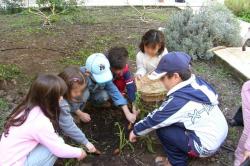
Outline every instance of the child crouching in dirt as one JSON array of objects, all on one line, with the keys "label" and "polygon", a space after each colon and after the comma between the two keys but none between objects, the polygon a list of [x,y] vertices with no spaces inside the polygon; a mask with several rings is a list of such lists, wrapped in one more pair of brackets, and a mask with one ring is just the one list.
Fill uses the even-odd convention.
[{"label": "child crouching in dirt", "polygon": [[163,56],[156,69],[149,77],[151,80],[160,79],[168,92],[167,93],[166,99],[159,108],[155,110],[142,120],[135,124],[133,131],[132,130],[128,139],[132,142],[136,142],[136,137],[145,135],[155,129],[163,147],[167,157],[157,157],[155,163],[158,165],[187,166],[188,157],[208,157],[214,154],[220,147],[226,138],[228,132],[228,128],[226,120],[218,105],[218,96],[213,87],[200,78],[191,73],[190,67],[191,57],[183,52],[171,52],[164,56]]},{"label": "child crouching in dirt", "polygon": [[127,119],[130,123],[134,123],[136,119],[137,113],[137,111],[131,112],[130,111],[127,105],[127,101],[114,84],[112,80],[113,78],[110,68],[110,64],[108,60],[104,54],[98,53],[96,53],[89,56],[86,61],[86,66],[82,67],[81,68],[82,73],[89,76],[87,78],[88,81],[89,99],[93,105],[101,105],[108,101],[110,97],[111,99],[115,105],[121,107]]},{"label": "child crouching in dirt", "polygon": [[242,99],[242,106],[244,125],[244,129],[240,139],[239,142],[238,146],[235,153],[235,160],[234,165],[237,166],[238,166],[248,158],[250,158],[250,81],[248,81],[243,85],[241,93]]},{"label": "child crouching in dirt", "polygon": [[83,149],[70,146],[64,143],[63,139],[58,134],[60,130],[58,121],[60,112],[59,102],[67,91],[67,87],[64,81],[60,77],[53,75],[39,75],[32,84],[26,97],[14,110],[8,117],[4,125],[4,129],[0,143],[0,165],[3,166],[18,165],[31,166],[50,166],[54,164],[58,157],[63,158],[76,158],[80,160],[86,157],[86,153]]},{"label": "child crouching in dirt", "polygon": [[74,122],[73,118],[70,113],[74,113],[84,122],[88,122],[91,120],[89,114],[83,112],[88,96],[88,95],[85,90],[86,90],[87,84],[86,78],[81,72],[79,68],[75,67],[66,67],[63,72],[59,74],[59,78],[60,76],[65,82],[68,88],[68,89],[64,96],[64,99],[60,101],[60,108],[61,110],[59,118],[59,125],[64,134],[79,143],[86,146],[89,152],[93,153],[97,151],[94,145],[90,142],[88,140],[83,132],[77,126]]},{"label": "child crouching in dirt", "polygon": [[132,110],[136,111],[135,102],[134,104],[136,97],[136,86],[134,80],[134,78],[129,70],[128,59],[128,51],[123,47],[113,47],[108,51],[107,55],[106,55],[109,61],[111,67],[111,71],[113,75],[113,81],[123,96],[127,96],[129,102],[132,103]]}]

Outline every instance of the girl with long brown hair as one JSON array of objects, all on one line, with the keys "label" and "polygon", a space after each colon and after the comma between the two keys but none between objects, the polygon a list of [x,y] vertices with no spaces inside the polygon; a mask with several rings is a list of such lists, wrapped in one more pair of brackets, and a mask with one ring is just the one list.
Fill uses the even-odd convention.
[{"label": "girl with long brown hair", "polygon": [[49,75],[39,75],[32,84],[27,95],[21,104],[18,105],[8,117],[5,123],[3,132],[0,143],[0,165],[37,165],[35,166],[53,165],[58,157],[65,158],[74,158],[83,159],[87,154],[80,148],[73,147],[66,144],[58,134],[60,132],[59,125],[59,113],[60,115],[59,101],[66,92],[67,91],[67,87],[64,81],[59,76],[47,74]]}]

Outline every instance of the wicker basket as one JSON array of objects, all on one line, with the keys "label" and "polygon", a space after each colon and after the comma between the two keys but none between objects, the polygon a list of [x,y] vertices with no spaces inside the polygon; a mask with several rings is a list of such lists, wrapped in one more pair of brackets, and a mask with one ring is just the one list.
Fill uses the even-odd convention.
[{"label": "wicker basket", "polygon": [[136,80],[137,91],[140,93],[141,98],[143,101],[152,103],[153,102],[158,102],[164,100],[166,95],[166,90],[163,85],[160,81],[160,80],[153,81],[149,79],[147,75],[140,80]]}]

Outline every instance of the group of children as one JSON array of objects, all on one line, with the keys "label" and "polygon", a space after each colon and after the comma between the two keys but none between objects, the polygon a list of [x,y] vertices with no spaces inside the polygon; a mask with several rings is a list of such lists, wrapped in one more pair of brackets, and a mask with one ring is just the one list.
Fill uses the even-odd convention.
[{"label": "group of children", "polygon": [[[76,125],[72,114],[76,115],[82,122],[87,123],[91,121],[91,116],[84,111],[87,101],[95,108],[110,106],[110,99],[115,106],[121,108],[127,120],[131,123],[135,123],[136,118],[140,111],[136,107],[135,103],[136,95],[136,90],[135,79],[140,79],[149,73],[149,79],[160,79],[168,91],[166,99],[159,108],[152,112],[144,119],[135,124],[134,128],[130,134],[130,141],[135,142],[137,136],[142,136],[153,130],[155,130],[163,145],[167,158],[157,158],[157,164],[180,166],[187,165],[187,158],[191,156],[194,157],[205,157],[210,156],[216,152],[226,138],[227,132],[227,124],[225,119],[218,106],[217,95],[215,91],[208,83],[192,74],[190,69],[191,59],[187,54],[180,52],[168,52],[165,46],[165,40],[162,31],[152,29],[148,31],[143,35],[139,48],[140,50],[136,56],[137,70],[134,77],[129,69],[128,60],[128,51],[123,47],[114,47],[108,50],[106,54],[98,53],[92,54],[87,58],[85,66],[79,67],[67,67],[59,75],[47,74],[39,75],[33,82],[26,97],[13,111],[8,117],[4,125],[4,129],[0,143],[0,165],[8,166],[11,165],[42,165],[48,166],[53,165],[58,157],[63,158],[76,158],[80,160],[84,159],[87,155],[83,149],[67,145],[60,136],[65,135],[87,148],[87,153],[92,153],[96,152],[95,146],[90,142],[82,131]],[[243,134],[237,153],[239,163],[243,162],[244,154],[249,156],[249,132],[248,127]],[[249,112],[249,85],[247,93],[243,101],[243,108]],[[130,111],[129,102],[132,106]],[[241,146],[246,142],[246,146]]]}]

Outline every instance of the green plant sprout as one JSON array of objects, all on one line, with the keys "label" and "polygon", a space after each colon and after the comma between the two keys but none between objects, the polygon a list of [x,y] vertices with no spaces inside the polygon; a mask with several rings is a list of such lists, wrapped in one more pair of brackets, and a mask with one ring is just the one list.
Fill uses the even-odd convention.
[{"label": "green plant sprout", "polygon": [[136,108],[138,108],[140,110],[139,119],[143,119],[149,112],[146,108],[145,110],[144,104],[143,104],[141,99],[141,95],[138,91],[136,94],[136,98],[135,102]]},{"label": "green plant sprout", "polygon": [[[141,95],[138,91],[136,94],[136,98],[135,103],[136,107],[140,109],[140,114],[139,118],[141,119],[145,118],[150,111],[146,109],[145,108],[143,102],[142,104]],[[148,152],[153,153],[155,153],[154,146],[155,139],[152,136],[148,135],[147,136],[141,137],[140,140],[142,141],[142,145],[146,145]],[[158,105],[153,106],[155,107]]]},{"label": "green plant sprout", "polygon": [[141,136],[140,141],[142,141],[142,145],[145,145],[145,143],[148,151],[148,152],[152,153],[156,153],[154,149],[155,142],[155,138],[149,135],[143,137],[142,138]]},{"label": "green plant sprout", "polygon": [[122,153],[125,147],[129,147],[134,153],[134,147],[129,141],[126,137],[126,135],[124,131],[124,127],[120,127],[122,126],[117,122],[116,121],[115,125],[118,129],[118,133],[116,133],[119,138],[119,148],[118,146],[119,150],[119,153]]}]

